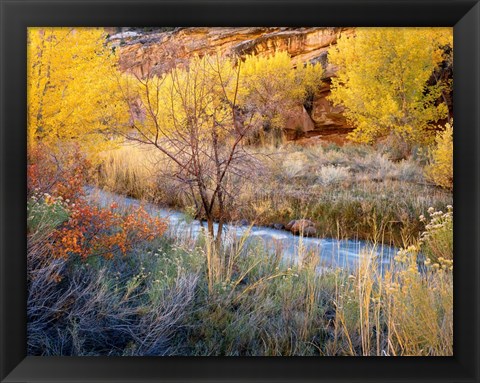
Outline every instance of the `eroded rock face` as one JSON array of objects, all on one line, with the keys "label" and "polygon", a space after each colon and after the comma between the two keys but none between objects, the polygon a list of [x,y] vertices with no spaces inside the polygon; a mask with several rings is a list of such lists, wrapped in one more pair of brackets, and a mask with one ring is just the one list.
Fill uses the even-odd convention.
[{"label": "eroded rock face", "polygon": [[115,34],[110,37],[110,42],[120,50],[120,65],[122,70],[132,72],[142,77],[151,72],[160,73],[169,69],[165,63],[186,61],[195,54],[201,55],[216,53],[223,55],[237,55],[244,56],[248,54],[267,56],[279,51],[286,51],[291,55],[294,66],[308,62],[318,62],[323,66],[326,78],[324,84],[308,110],[299,104],[295,117],[288,120],[285,128],[287,138],[294,139],[343,133],[347,133],[352,130],[344,117],[342,108],[334,107],[327,97],[330,93],[330,77],[335,74],[335,68],[328,64],[328,51],[341,34],[353,34],[353,28],[327,28],[323,27],[301,28],[278,28],[256,27],[234,28],[179,28],[166,32],[126,32]]}]

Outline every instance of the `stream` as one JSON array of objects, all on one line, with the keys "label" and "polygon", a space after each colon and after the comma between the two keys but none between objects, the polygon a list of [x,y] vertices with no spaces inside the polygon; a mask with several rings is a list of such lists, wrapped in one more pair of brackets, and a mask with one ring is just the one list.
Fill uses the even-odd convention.
[{"label": "stream", "polygon": [[[294,235],[288,231],[259,226],[247,226],[228,224],[224,226],[224,241],[231,241],[248,234],[248,242],[264,247],[267,251],[276,251],[281,250],[285,260],[296,262],[299,258],[299,254],[312,251],[320,257],[320,263],[322,267],[333,268],[337,267],[346,268],[357,267],[361,257],[372,253],[378,256],[377,260],[380,266],[389,264],[397,251],[394,247],[383,245],[374,246],[371,242],[359,240],[348,240],[328,238],[307,238]],[[142,206],[150,215],[169,219],[167,235],[175,238],[195,240],[203,229],[200,221],[191,219],[181,212],[147,203],[131,198],[92,187],[86,187],[87,200],[104,207],[116,202],[119,209]]]}]

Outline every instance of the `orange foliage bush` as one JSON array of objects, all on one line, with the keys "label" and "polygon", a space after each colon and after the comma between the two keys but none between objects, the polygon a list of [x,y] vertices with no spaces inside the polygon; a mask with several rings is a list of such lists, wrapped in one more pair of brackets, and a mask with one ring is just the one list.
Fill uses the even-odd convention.
[{"label": "orange foliage bush", "polygon": [[115,203],[108,208],[101,208],[84,204],[72,206],[69,220],[56,229],[53,234],[53,240],[50,245],[54,256],[60,258],[66,258],[72,255],[77,255],[84,259],[90,256],[102,256],[106,258],[112,258],[116,255],[125,255],[136,243],[153,240],[157,236],[162,235],[167,227],[164,220],[149,215],[143,208],[139,207],[131,210],[128,215],[124,215],[117,211]]},{"label": "orange foliage bush", "polygon": [[144,241],[150,241],[164,233],[166,229],[166,222],[162,219],[150,216],[144,209],[140,207],[123,212],[118,211],[117,206],[113,203],[108,209],[89,205],[85,198],[84,186],[86,185],[90,164],[84,154],[79,150],[78,146],[67,146],[52,153],[47,146],[39,144],[29,151],[27,170],[29,195],[43,195],[41,203],[48,205],[55,203],[59,197],[63,197],[63,205],[68,213],[68,219],[53,230],[49,244],[50,249],[54,257],[65,258],[75,255],[85,259],[90,256],[100,255],[110,259],[115,255],[124,255],[137,243]]},{"label": "orange foliage bush", "polygon": [[44,193],[48,193],[54,196],[61,196],[65,199],[73,201],[84,195],[83,188],[87,181],[90,164],[86,157],[80,150],[78,145],[70,145],[55,149],[55,152],[48,146],[39,143],[34,147],[29,149],[27,167],[27,178],[28,194],[31,195],[35,192]]}]

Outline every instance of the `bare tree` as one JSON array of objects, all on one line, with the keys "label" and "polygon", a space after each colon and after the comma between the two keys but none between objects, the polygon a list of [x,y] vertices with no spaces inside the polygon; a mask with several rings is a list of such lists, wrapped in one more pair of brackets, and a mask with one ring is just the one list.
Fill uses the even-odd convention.
[{"label": "bare tree", "polygon": [[[190,196],[196,207],[196,216],[206,219],[208,236],[214,241],[218,250],[221,244],[221,238],[229,208],[236,195],[232,180],[243,175],[246,162],[253,160],[243,148],[242,141],[257,126],[253,122],[253,116],[242,112],[237,103],[241,67],[239,62],[217,56],[194,57],[186,66],[177,66],[161,76],[153,70],[148,76],[131,75],[129,81],[123,83],[125,99],[129,102],[132,126],[122,133],[128,140],[154,147],[163,154],[175,177]],[[218,225],[215,231],[214,219],[218,219]]]}]

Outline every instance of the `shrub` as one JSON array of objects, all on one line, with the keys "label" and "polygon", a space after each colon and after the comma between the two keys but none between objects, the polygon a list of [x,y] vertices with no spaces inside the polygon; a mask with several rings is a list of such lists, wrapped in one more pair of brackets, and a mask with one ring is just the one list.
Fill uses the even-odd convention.
[{"label": "shrub", "polygon": [[441,269],[437,266],[429,266],[427,261],[425,268],[418,268],[420,257],[418,246],[410,246],[409,248],[400,250],[396,258],[397,263],[396,271],[386,273],[386,281],[383,299],[388,311],[387,324],[389,330],[390,344],[394,345],[391,349],[393,355],[453,355],[453,275],[451,267],[447,269]]},{"label": "shrub", "polygon": [[84,187],[87,181],[90,164],[76,145],[59,146],[56,153],[49,152],[46,146],[39,144],[29,153],[28,172],[28,186],[30,197],[27,203],[29,234],[51,234],[49,244],[52,254],[58,258],[67,258],[71,256],[78,256],[84,259],[90,256],[99,255],[110,258],[115,254],[126,254],[134,244],[143,241],[148,241],[163,234],[166,228],[165,220],[149,216],[142,207],[123,213],[118,212],[115,205],[105,208],[90,206],[84,198]]},{"label": "shrub", "polygon": [[335,166],[345,166],[351,162],[351,158],[350,158],[339,148],[335,149],[331,149],[327,151],[325,151],[325,153],[322,159],[324,164],[329,164]]},{"label": "shrub", "polygon": [[307,172],[308,162],[308,157],[302,152],[294,152],[292,153],[288,153],[283,163],[283,168],[285,173],[287,177],[292,178],[304,176]]},{"label": "shrub", "polygon": [[376,153],[366,158],[366,162],[369,169],[368,172],[372,174],[373,178],[379,180],[384,180],[388,178],[392,178],[393,173],[395,168],[395,164],[386,157],[385,155]]},{"label": "shrub", "polygon": [[395,134],[391,133],[385,138],[379,141],[376,145],[379,151],[392,161],[399,161],[408,158],[411,152],[412,145],[408,143],[401,137]]},{"label": "shrub", "polygon": [[428,211],[430,218],[429,220],[423,216],[420,216],[420,220],[425,223],[425,231],[421,234],[420,243],[422,253],[428,258],[430,262],[438,264],[440,266],[445,262],[450,265],[449,261],[453,260],[453,207],[448,204],[446,213],[440,211],[436,211],[431,207]]},{"label": "shrub", "polygon": [[427,179],[439,186],[451,190],[453,189],[453,124],[446,124],[445,130],[437,134],[436,141],[436,146],[433,150],[431,156],[432,156],[431,163],[425,167],[425,175]]},{"label": "shrub", "polygon": [[77,205],[71,204],[69,219],[54,231],[52,237],[51,248],[54,256],[58,258],[66,258],[75,255],[85,259],[90,256],[102,255],[107,258],[112,258],[116,254],[124,255],[137,243],[144,241],[151,241],[158,236],[162,235],[166,229],[166,225],[163,219],[150,217],[141,206],[123,215],[116,211],[117,206],[113,204],[108,208],[93,207],[81,202]]},{"label": "shrub", "polygon": [[332,295],[335,311],[333,334],[325,346],[328,355],[424,356],[453,355],[453,273],[449,270],[443,270],[435,267],[427,266],[420,271],[418,265],[418,246],[410,246],[405,249],[400,249],[393,263],[389,266],[385,265],[381,268],[376,258],[370,253],[361,253],[358,267],[347,276],[345,272],[338,273],[335,291]]},{"label": "shrub", "polygon": [[48,256],[49,251],[45,241],[29,241],[29,251],[27,256],[28,274],[27,319],[28,354],[61,356],[78,355],[159,355],[170,354],[174,352],[171,342],[173,335],[178,332],[182,325],[182,321],[192,313],[190,309],[197,285],[198,275],[177,267],[175,275],[170,278],[159,280],[158,272],[162,269],[163,258],[149,254],[140,255],[136,254],[95,264],[83,263],[76,263],[71,259],[56,259]]},{"label": "shrub", "polygon": [[318,182],[324,186],[343,183],[343,182],[347,181],[350,177],[349,167],[335,166],[328,165],[320,168],[317,173],[318,177]]},{"label": "shrub", "polygon": [[423,179],[423,175],[421,169],[414,161],[410,160],[404,160],[396,164],[396,176],[399,180],[403,181],[412,182],[421,182]]},{"label": "shrub", "polygon": [[87,181],[90,164],[85,155],[80,151],[79,146],[74,144],[55,147],[55,152],[50,148],[40,143],[33,148],[29,150],[27,166],[27,185],[29,197],[34,193],[47,193],[53,196],[61,196],[65,199],[75,200],[84,194],[83,188]]},{"label": "shrub", "polygon": [[62,197],[55,198],[46,193],[42,195],[38,193],[34,193],[27,201],[27,227],[29,235],[44,234],[42,233],[50,232],[55,228],[67,220],[68,220],[68,211],[67,202],[64,201]]}]

